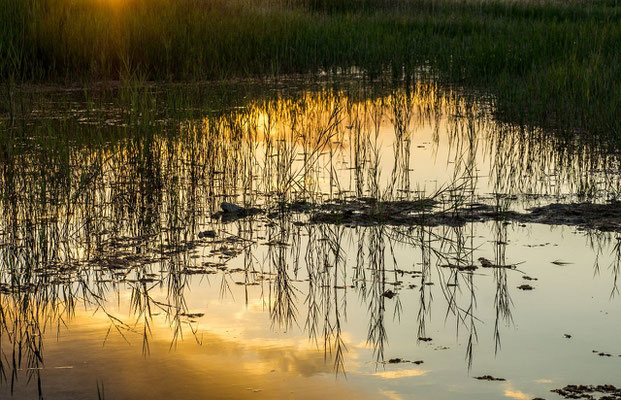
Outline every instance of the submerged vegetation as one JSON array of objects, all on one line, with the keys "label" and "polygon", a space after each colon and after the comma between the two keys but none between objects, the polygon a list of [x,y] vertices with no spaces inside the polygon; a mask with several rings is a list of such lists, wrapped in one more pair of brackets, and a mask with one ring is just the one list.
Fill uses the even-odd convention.
[{"label": "submerged vegetation", "polygon": [[444,81],[481,88],[492,95],[500,117],[515,123],[525,123],[572,132],[585,131],[618,142],[621,135],[621,54],[621,6],[615,1],[574,2],[520,2],[333,0],[248,1],[192,0],[30,0],[22,1],[0,0],[0,76],[10,82],[62,80],[70,82],[115,79],[172,80],[199,80],[255,76],[280,76],[293,73],[335,73],[360,71],[370,78],[388,74],[401,78],[425,73]]}]

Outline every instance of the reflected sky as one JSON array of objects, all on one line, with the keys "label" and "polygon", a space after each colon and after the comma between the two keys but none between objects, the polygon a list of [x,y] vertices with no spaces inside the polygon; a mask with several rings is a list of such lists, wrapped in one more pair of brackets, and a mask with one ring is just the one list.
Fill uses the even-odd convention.
[{"label": "reflected sky", "polygon": [[[502,220],[445,227],[311,224],[307,212],[276,212],[289,204],[329,204],[366,196],[382,200],[438,198],[440,208],[483,201],[517,211],[534,204],[573,199],[604,200],[618,195],[618,159],[596,147],[573,143],[551,133],[495,122],[492,105],[426,81],[407,86],[375,89],[344,87],[275,92],[266,98],[246,99],[242,107],[226,105],[162,119],[136,100],[127,115],[118,111],[124,104],[64,109],[5,132],[27,139],[25,146],[2,140],[0,211],[0,392],[3,398],[194,398],[419,398],[526,399],[549,396],[549,390],[572,383],[621,385],[617,374],[621,351],[616,337],[621,325],[617,283],[621,254],[620,235]],[[222,200],[268,209],[251,217],[228,220],[213,214]],[[516,268],[481,268],[479,257]],[[472,379],[483,374],[507,379],[491,382]],[[477,265],[476,271],[460,271],[447,265]],[[535,290],[519,290],[526,283]]]}]

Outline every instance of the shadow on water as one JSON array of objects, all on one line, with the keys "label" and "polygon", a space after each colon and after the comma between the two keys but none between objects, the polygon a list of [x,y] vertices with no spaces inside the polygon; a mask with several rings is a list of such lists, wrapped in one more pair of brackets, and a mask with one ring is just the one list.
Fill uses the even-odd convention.
[{"label": "shadow on water", "polygon": [[[150,356],[154,316],[166,320],[170,351],[187,338],[202,343],[198,321],[203,314],[192,312],[186,298],[194,281],[210,281],[222,301],[242,301],[248,307],[258,298],[269,313],[272,331],[303,331],[338,376],[348,373],[348,337],[345,327],[352,302],[365,308],[366,344],[372,351],[376,371],[386,368],[391,325],[403,323],[412,328],[408,340],[422,347],[436,331],[427,327],[432,316],[441,315],[456,337],[465,339],[463,353],[468,371],[473,367],[481,329],[489,330],[488,315],[477,307],[480,288],[493,282],[492,348],[501,353],[502,333],[515,324],[512,276],[523,274],[508,253],[517,222],[502,218],[503,212],[559,201],[588,200],[598,202],[619,198],[619,158],[594,143],[583,143],[533,128],[497,122],[491,117],[492,104],[427,81],[398,86],[371,86],[345,82],[295,90],[264,86],[260,95],[247,96],[257,88],[240,88],[240,97],[224,98],[229,91],[211,87],[202,88],[130,86],[113,92],[60,93],[56,92],[24,93],[21,117],[2,120],[0,148],[0,342],[0,377],[11,392],[21,378],[44,396],[45,339],[70,327],[79,308],[106,317],[104,344],[113,336],[131,343],[139,336],[143,355]],[[404,226],[315,223],[309,219],[316,210],[350,206],[361,200],[379,214],[388,203],[408,207],[417,202],[428,202],[406,211],[423,218],[437,208],[448,215],[471,212],[482,203],[497,210],[493,221],[439,226]],[[617,296],[620,259],[619,233],[585,232],[596,256],[594,274],[601,274],[600,256],[605,259],[612,279],[611,297]],[[222,200],[262,210],[252,215],[231,215],[217,211]],[[492,269],[477,259],[485,242],[493,243]],[[110,387],[98,378],[95,389],[101,399]],[[130,300],[122,316],[113,309],[126,297]],[[353,215],[360,211],[353,207],[343,212]]]}]

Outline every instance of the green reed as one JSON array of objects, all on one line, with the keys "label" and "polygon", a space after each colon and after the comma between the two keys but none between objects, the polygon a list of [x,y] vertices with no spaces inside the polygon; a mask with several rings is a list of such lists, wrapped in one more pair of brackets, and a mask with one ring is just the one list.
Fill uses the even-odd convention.
[{"label": "green reed", "polygon": [[53,79],[63,81],[140,78],[150,80],[200,80],[252,76],[276,76],[293,73],[350,72],[357,68],[372,77],[390,73],[398,77],[429,70],[439,78],[485,89],[494,97],[500,118],[539,126],[594,132],[618,141],[620,136],[621,74],[621,7],[612,1],[580,2],[512,2],[337,0],[279,1],[155,0],[96,0],[90,1],[66,0],[21,1],[0,0],[0,20],[7,21],[0,29],[0,75],[7,82],[5,92],[11,93],[12,82]]}]

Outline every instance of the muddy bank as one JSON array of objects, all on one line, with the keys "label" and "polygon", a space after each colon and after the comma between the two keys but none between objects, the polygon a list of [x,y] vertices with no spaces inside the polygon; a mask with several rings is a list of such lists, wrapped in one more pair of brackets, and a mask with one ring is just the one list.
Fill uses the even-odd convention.
[{"label": "muddy bank", "polygon": [[370,225],[384,224],[389,225],[444,226],[461,226],[469,222],[475,222],[496,219],[509,219],[517,217],[516,213],[506,212],[484,204],[473,204],[466,207],[452,208],[441,210],[442,204],[429,198],[415,201],[403,201],[377,202],[370,200],[344,204],[331,204],[327,206],[323,206],[311,216],[310,221],[314,223],[333,223],[337,224]]},{"label": "muddy bank", "polygon": [[265,214],[270,220],[290,214],[301,213],[310,214],[309,223],[340,224],[362,226],[385,225],[436,226],[462,226],[469,222],[482,222],[496,220],[511,222],[574,226],[582,230],[597,230],[607,232],[621,232],[621,202],[615,201],[602,204],[586,203],[572,203],[566,204],[556,203],[545,206],[532,208],[524,213],[506,210],[487,204],[475,203],[459,207],[449,207],[433,199],[390,201],[377,201],[372,198],[361,198],[349,201],[340,200],[320,205],[315,205],[305,202],[280,205],[276,210],[263,210],[256,208],[240,208],[235,212],[218,212],[212,217],[221,218],[224,222],[259,214]]},{"label": "muddy bank", "polygon": [[435,210],[437,203],[430,200],[421,200],[413,202],[379,202],[375,204],[367,204],[363,207],[356,208],[349,205],[343,209],[339,209],[332,206],[332,210],[321,210],[313,214],[310,219],[313,223],[328,223],[366,225],[384,224],[393,225],[450,226],[460,226],[470,222],[483,222],[493,220],[511,221],[523,223],[535,223],[551,225],[563,225],[574,226],[584,230],[596,230],[608,232],[621,232],[621,202],[611,202],[604,204],[583,203],[561,204],[557,203],[531,209],[524,213],[503,210],[493,206],[482,204],[473,204],[463,207],[439,211]]},{"label": "muddy bank", "polygon": [[576,226],[582,229],[592,229],[610,232],[621,232],[621,202],[616,201],[603,204],[582,203],[562,204],[553,204],[543,207],[532,208],[529,213],[519,215],[520,221],[554,225],[565,225]]}]

